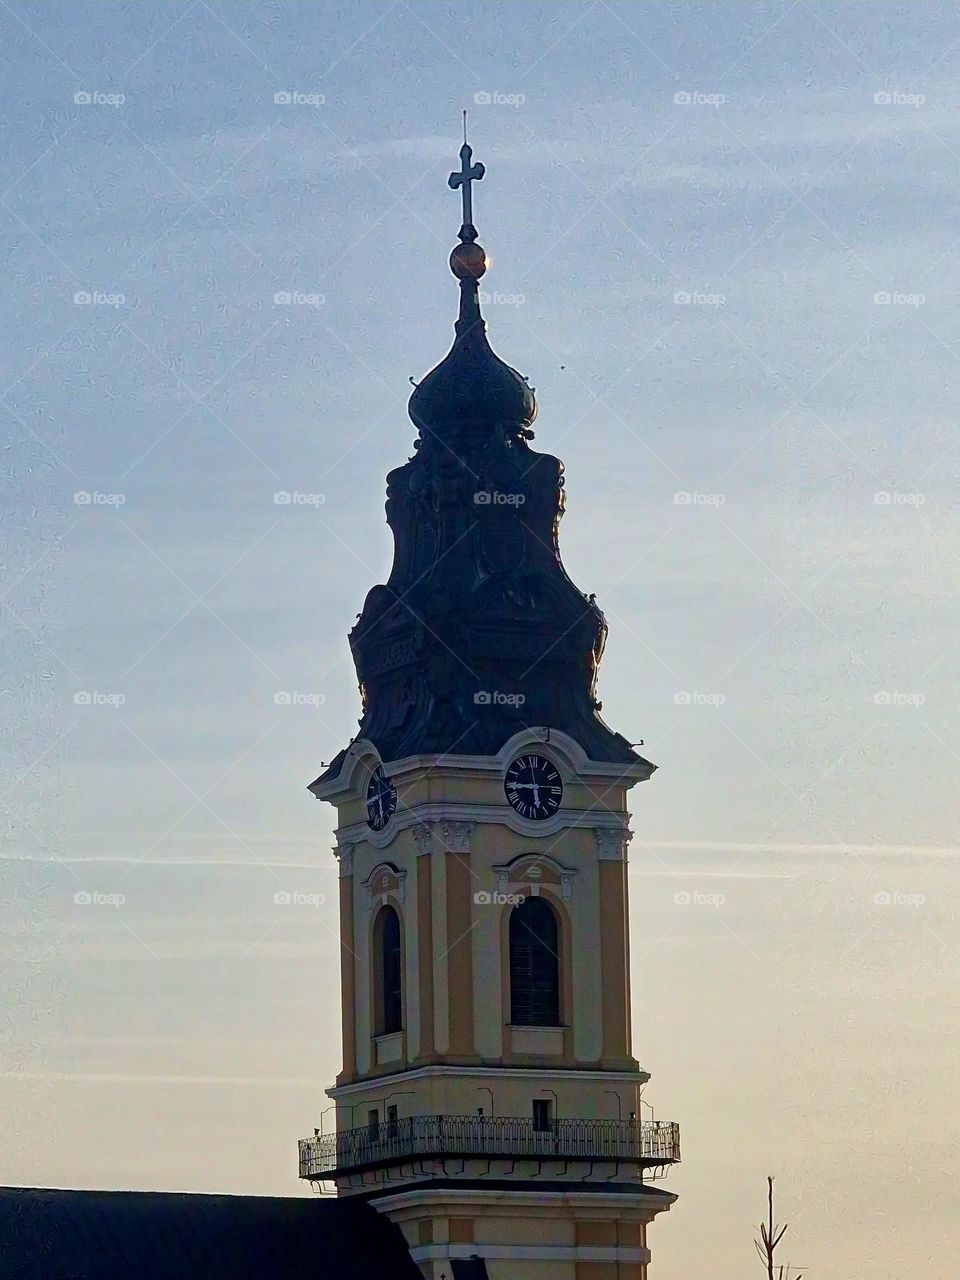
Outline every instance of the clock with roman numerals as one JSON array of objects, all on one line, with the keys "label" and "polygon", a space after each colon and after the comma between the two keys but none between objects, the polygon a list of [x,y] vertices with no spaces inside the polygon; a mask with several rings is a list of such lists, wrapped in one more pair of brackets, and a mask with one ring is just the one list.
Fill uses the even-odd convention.
[{"label": "clock with roman numerals", "polygon": [[562,780],[556,767],[549,759],[537,754],[518,756],[510,765],[506,773],[504,786],[507,799],[515,811],[523,817],[534,820],[543,820],[553,815],[559,808],[563,793]]},{"label": "clock with roman numerals", "polygon": [[381,766],[377,766],[370,778],[366,794],[367,822],[372,829],[378,831],[382,830],[396,810],[397,800],[397,790],[393,780],[388,777]]}]

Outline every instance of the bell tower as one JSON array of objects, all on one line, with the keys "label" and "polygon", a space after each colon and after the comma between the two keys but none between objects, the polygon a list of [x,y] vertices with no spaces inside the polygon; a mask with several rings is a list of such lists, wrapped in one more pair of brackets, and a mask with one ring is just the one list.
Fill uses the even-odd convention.
[{"label": "bell tower", "polygon": [[343,1068],[329,1094],[336,1104],[336,1132],[300,1142],[300,1177],[334,1184],[340,1196],[363,1196],[400,1225],[426,1280],[639,1280],[648,1274],[647,1224],[676,1198],[653,1183],[680,1156],[678,1127],[655,1119],[642,1094],[649,1077],[632,1054],[627,896],[628,791],[655,771],[599,714],[595,683],[607,631],[603,613],[568,578],[559,556],[558,529],[565,501],[562,463],[531,448],[536,402],[528,381],[492,352],[480,310],[479,283],[487,264],[472,221],[471,185],[485,175],[465,139],[450,185],[462,193],[463,223],[449,263],[461,291],[454,343],[446,358],[415,387],[408,410],[418,431],[413,457],[388,475],[386,513],[396,546],[389,580],[370,591],[350,638],[364,710],[357,735],[309,789],[338,810]]}]

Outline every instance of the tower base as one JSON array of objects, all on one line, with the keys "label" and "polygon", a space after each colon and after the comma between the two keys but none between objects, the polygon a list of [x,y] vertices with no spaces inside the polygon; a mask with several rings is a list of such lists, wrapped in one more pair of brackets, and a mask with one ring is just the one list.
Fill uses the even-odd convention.
[{"label": "tower base", "polygon": [[649,1186],[617,1185],[574,1188],[567,1182],[521,1189],[515,1185],[465,1184],[460,1180],[377,1196],[371,1204],[399,1225],[425,1280],[457,1280],[457,1272],[472,1280],[644,1280],[651,1257],[647,1246],[647,1225],[655,1215],[670,1208],[677,1196]]}]

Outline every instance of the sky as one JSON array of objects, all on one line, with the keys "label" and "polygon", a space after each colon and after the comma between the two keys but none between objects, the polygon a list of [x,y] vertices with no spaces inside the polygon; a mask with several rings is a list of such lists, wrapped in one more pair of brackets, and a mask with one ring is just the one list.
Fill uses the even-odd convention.
[{"label": "sky", "polygon": [[633,796],[630,876],[635,1044],[658,1116],[681,1122],[685,1160],[666,1183],[681,1199],[650,1233],[658,1280],[759,1274],[751,1242],[771,1173],[790,1229],[784,1259],[817,1276],[952,1280],[960,1231],[951,1197],[958,1135],[957,709],[957,476],[960,16],[951,4],[661,3],[226,3],[0,3],[6,128],[0,133],[0,226],[6,271],[0,365],[3,602],[0,1103],[7,1118],[0,1182],[298,1195],[295,1140],[319,1125],[340,1060],[333,815],[304,789],[354,732],[360,704],[346,637],[366,594],[390,569],[383,478],[410,455],[409,386],[446,354],[457,302],[446,260],[459,226],[459,199],[445,183],[457,160],[461,108],[487,175],[475,192],[475,220],[491,260],[485,310],[493,347],[537,387],[537,447],[565,460],[568,495],[560,542],[570,575],[604,607],[611,631],[599,682],[605,718],[660,767]]}]

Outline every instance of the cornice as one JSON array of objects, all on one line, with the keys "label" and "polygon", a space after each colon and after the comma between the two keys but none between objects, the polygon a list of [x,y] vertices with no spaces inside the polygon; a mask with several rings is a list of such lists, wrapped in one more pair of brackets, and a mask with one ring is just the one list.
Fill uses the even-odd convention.
[{"label": "cornice", "polygon": [[379,763],[391,778],[397,780],[409,774],[446,771],[468,778],[483,778],[492,775],[503,776],[512,758],[520,752],[534,746],[554,762],[566,782],[576,779],[585,783],[622,783],[628,787],[649,779],[657,766],[644,760],[628,763],[611,763],[592,760],[574,739],[560,730],[539,727],[522,730],[508,739],[496,755],[462,755],[451,753],[409,756],[394,760],[383,760],[374,745],[366,739],[356,739],[348,748],[344,762],[336,778],[312,785],[311,790],[316,798],[332,801],[356,794],[360,788],[353,782],[356,773],[365,763],[370,771]]},{"label": "cornice", "polygon": [[648,1071],[605,1071],[597,1069],[533,1067],[466,1066],[453,1064],[425,1066],[378,1077],[371,1077],[348,1084],[332,1086],[324,1092],[333,1100],[361,1093],[369,1094],[374,1087],[443,1077],[488,1079],[492,1077],[530,1080],[532,1075],[542,1078],[559,1078],[568,1083],[571,1079],[640,1085],[646,1084],[651,1077]]},{"label": "cornice", "polygon": [[537,822],[522,818],[508,804],[476,804],[447,802],[416,805],[408,809],[398,809],[384,830],[375,832],[364,821],[337,828],[338,841],[348,844],[367,843],[379,850],[386,850],[401,832],[413,829],[420,854],[429,851],[423,830],[435,826],[452,828],[461,825],[501,825],[526,838],[550,837],[565,829],[591,829],[610,833],[610,839],[601,849],[600,858],[615,857],[622,860],[622,853],[610,853],[610,849],[623,849],[629,836],[622,813],[596,809],[574,810],[562,808],[548,820]]}]

